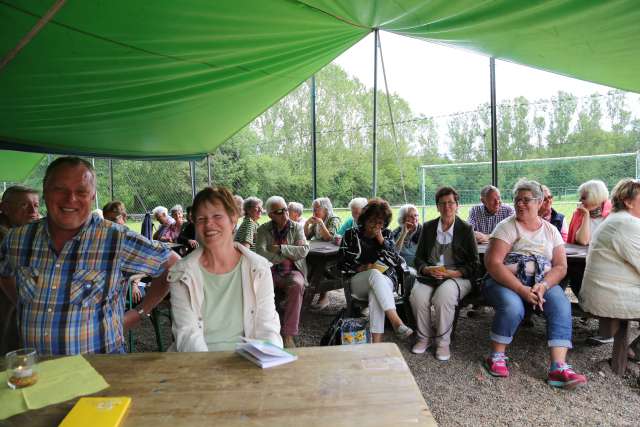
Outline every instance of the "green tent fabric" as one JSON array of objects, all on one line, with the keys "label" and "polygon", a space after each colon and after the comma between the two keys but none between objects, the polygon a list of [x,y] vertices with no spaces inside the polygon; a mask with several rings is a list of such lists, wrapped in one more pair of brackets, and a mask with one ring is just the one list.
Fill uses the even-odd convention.
[{"label": "green tent fabric", "polygon": [[[352,26],[296,1],[215,1],[205,0],[155,1],[110,0],[106,2],[67,2],[53,19],[0,73],[0,148],[40,149],[44,152],[64,152],[125,157],[161,157],[205,154],[232,135],[271,105],[368,33],[369,29]],[[0,53],[10,51],[54,1],[16,0],[0,2]]]},{"label": "green tent fabric", "polygon": [[[129,1],[68,1],[46,26],[0,72],[0,149],[140,158],[194,157],[210,152],[274,103],[375,28],[470,49],[510,61],[640,93],[640,8],[635,0],[558,0],[554,1],[472,0],[332,0],[181,0]],[[12,50],[52,5],[55,0],[0,0],[0,56]]]},{"label": "green tent fabric", "polygon": [[24,180],[40,163],[45,156],[41,154],[18,152],[14,151],[0,150],[0,158],[2,161],[2,165],[0,168],[0,181],[7,182],[18,182]]},{"label": "green tent fabric", "polygon": [[322,10],[345,21],[376,28],[415,38],[457,46],[491,56],[572,77],[640,93],[640,3],[636,0],[525,0],[438,0],[358,1],[302,0],[307,4]]}]

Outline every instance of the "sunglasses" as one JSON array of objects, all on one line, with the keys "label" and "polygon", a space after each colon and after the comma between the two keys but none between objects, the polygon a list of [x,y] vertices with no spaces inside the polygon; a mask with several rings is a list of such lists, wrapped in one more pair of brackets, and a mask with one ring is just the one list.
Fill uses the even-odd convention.
[{"label": "sunglasses", "polygon": [[278,215],[282,215],[288,212],[288,209],[286,208],[280,208],[282,209],[278,209],[270,212],[273,214]]}]

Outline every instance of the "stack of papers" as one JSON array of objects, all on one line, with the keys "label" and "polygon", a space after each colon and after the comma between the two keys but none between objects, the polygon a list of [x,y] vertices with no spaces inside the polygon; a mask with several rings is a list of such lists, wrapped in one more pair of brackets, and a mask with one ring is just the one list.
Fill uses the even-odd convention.
[{"label": "stack of papers", "polygon": [[239,354],[262,368],[267,368],[284,364],[297,360],[298,356],[270,343],[271,342],[246,338],[242,337],[242,343],[237,344],[236,351]]}]

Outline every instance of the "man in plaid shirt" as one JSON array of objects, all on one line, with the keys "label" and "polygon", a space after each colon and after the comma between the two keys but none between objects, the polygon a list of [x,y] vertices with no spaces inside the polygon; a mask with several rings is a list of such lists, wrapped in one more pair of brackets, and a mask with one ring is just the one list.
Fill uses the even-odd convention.
[{"label": "man in plaid shirt", "polygon": [[474,206],[470,209],[468,221],[473,228],[477,242],[478,244],[488,243],[489,237],[499,222],[507,218],[515,213],[513,207],[501,204],[501,197],[499,189],[491,185],[487,185],[481,191],[481,200],[482,204]]},{"label": "man in plaid shirt", "polygon": [[[17,303],[19,328],[23,347],[33,347],[41,354],[115,353],[124,351],[123,331],[137,325],[168,294],[166,271],[179,257],[160,243],[155,243],[121,226],[91,214],[91,209],[96,193],[96,175],[90,163],[76,157],[60,157],[50,164],[44,177],[43,194],[47,208],[47,217],[39,221],[11,230],[0,246],[0,283],[4,292]],[[147,294],[136,309],[124,312],[126,289],[125,273],[145,273],[154,278]]]}]

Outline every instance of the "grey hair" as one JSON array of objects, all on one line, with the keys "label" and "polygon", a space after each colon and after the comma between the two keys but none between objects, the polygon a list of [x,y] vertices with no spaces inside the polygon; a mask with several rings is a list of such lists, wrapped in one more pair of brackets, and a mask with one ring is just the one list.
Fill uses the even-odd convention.
[{"label": "grey hair", "polygon": [[350,209],[354,207],[358,207],[361,209],[365,207],[368,201],[366,198],[362,197],[352,199],[349,203],[348,206]]},{"label": "grey hair", "polygon": [[273,204],[277,203],[281,203],[285,205],[287,207],[286,202],[283,197],[279,196],[270,196],[266,201],[264,205],[267,212],[267,213],[271,213],[271,208]]},{"label": "grey hair", "polygon": [[418,210],[416,206],[412,204],[405,204],[400,207],[398,214],[398,223],[401,227],[405,222],[405,218],[410,209],[415,209],[417,213]]},{"label": "grey hair", "polygon": [[496,187],[492,185],[486,185],[481,189],[480,194],[481,198],[486,198],[490,193],[494,192],[498,193],[499,196],[500,194],[500,190]]},{"label": "grey hair", "polygon": [[327,219],[334,216],[332,203],[328,197],[321,197],[316,199],[315,199],[312,206],[317,204],[320,207],[326,209],[327,213]]},{"label": "grey hair", "polygon": [[601,205],[603,202],[609,198],[609,193],[607,188],[604,182],[600,180],[589,180],[579,186],[578,191],[579,196],[585,195],[587,204]]},{"label": "grey hair", "polygon": [[170,209],[170,215],[172,215],[176,212],[179,211],[183,212],[184,210],[182,206],[183,205],[177,204]]},{"label": "grey hair", "polygon": [[298,202],[290,202],[288,205],[289,212],[293,212],[292,211],[297,213],[300,215],[302,215],[304,208],[303,204]]},{"label": "grey hair", "polygon": [[245,215],[252,209],[257,206],[262,204],[262,200],[256,197],[251,196],[244,199],[243,206],[243,210]]},{"label": "grey hair", "polygon": [[523,177],[518,180],[515,185],[512,192],[514,199],[516,198],[518,193],[522,191],[528,191],[532,193],[532,197],[538,200],[542,200],[543,196],[543,190],[541,184],[534,180],[529,180]]},{"label": "grey hair", "polygon": [[163,213],[168,215],[168,211],[166,207],[162,206],[157,206],[152,210],[152,214],[155,219],[158,219],[159,215]]}]

